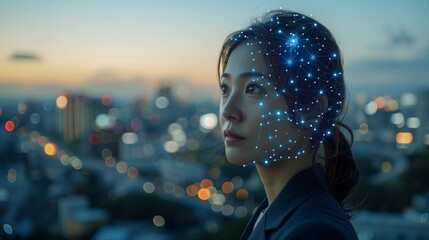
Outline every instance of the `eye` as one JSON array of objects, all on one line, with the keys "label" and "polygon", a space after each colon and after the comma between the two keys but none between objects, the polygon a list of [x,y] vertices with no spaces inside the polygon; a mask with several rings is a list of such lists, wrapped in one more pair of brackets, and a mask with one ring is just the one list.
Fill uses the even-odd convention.
[{"label": "eye", "polygon": [[227,85],[225,84],[220,84],[221,95],[222,94],[223,95],[227,94],[229,89]]},{"label": "eye", "polygon": [[264,93],[264,90],[259,86],[253,83],[251,84],[249,84],[246,89],[246,93],[256,95],[260,95]]}]

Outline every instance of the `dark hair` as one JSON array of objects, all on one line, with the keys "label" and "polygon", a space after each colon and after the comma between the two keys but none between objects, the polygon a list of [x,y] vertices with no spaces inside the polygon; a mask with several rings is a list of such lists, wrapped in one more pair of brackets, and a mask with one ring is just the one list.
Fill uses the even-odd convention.
[{"label": "dark hair", "polygon": [[[313,131],[310,140],[310,146],[314,149],[318,149],[323,142],[325,163],[324,167],[329,189],[337,201],[345,207],[345,200],[359,180],[359,171],[356,165],[351,152],[351,146],[339,128],[344,127],[350,134],[352,143],[353,137],[351,129],[341,122],[341,115],[346,98],[342,58],[340,50],[333,36],[327,28],[312,18],[299,13],[283,10],[275,10],[266,13],[261,19],[257,19],[247,28],[231,33],[226,39],[222,47],[218,61],[218,80],[226,66],[231,52],[240,44],[247,41],[257,41],[268,66],[269,76],[274,82],[279,93],[284,96],[288,107],[289,114],[298,126],[307,127],[303,117],[313,109],[322,96],[326,96],[328,105],[326,111],[320,113],[316,126],[310,125]],[[316,151],[314,151],[313,166],[315,165]]]}]

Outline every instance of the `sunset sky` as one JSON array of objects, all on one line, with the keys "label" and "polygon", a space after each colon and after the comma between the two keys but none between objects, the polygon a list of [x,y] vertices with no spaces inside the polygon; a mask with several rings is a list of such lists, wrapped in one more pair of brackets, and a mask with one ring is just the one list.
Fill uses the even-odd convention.
[{"label": "sunset sky", "polygon": [[0,0],[0,95],[11,94],[17,91],[22,93],[31,89],[55,87],[59,88],[83,88],[96,85],[123,84],[131,86],[141,81],[147,84],[156,84],[160,81],[177,79],[195,85],[208,88],[216,85],[216,68],[217,54],[226,35],[233,31],[247,26],[251,18],[259,16],[268,10],[281,7],[313,16],[333,32],[343,52],[346,68],[350,73],[347,81],[353,86],[377,83],[397,85],[401,83],[429,86],[429,34],[428,21],[429,1],[418,0],[404,1],[383,0],[379,1],[365,0],[358,1],[344,0],[313,1],[305,0],[250,0],[242,1],[224,0],[208,1],[198,0],[166,1],[126,0],[120,1],[102,0],[86,1],[82,0],[58,1],[39,0],[33,1]]}]

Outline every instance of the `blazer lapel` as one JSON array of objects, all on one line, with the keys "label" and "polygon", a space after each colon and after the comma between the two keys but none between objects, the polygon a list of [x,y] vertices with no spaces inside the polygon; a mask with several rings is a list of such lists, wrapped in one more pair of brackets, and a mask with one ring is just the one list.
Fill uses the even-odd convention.
[{"label": "blazer lapel", "polygon": [[254,238],[255,235],[260,235],[255,233],[257,231],[263,234],[264,236],[265,229],[264,231],[265,225],[265,213],[263,216],[260,220],[260,221],[255,228],[255,224],[259,216],[263,209],[264,209],[268,206],[268,202],[267,199],[263,199],[265,200],[260,204],[251,218],[248,223],[243,233],[240,238],[240,240],[255,239],[266,239],[264,238]]},{"label": "blazer lapel", "polygon": [[327,184],[323,169],[320,163],[311,168],[306,169],[298,173],[290,180],[273,201],[267,210],[265,214],[266,219],[265,230],[268,231],[277,229],[289,219],[295,209],[301,205],[305,201],[323,192],[327,191]]}]

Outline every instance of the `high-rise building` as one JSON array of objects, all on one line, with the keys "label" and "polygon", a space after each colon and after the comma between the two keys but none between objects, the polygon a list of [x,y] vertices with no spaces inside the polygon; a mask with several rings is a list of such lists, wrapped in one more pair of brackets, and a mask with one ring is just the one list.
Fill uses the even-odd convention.
[{"label": "high-rise building", "polygon": [[57,132],[61,134],[66,141],[72,141],[81,140],[85,138],[88,134],[90,129],[91,124],[93,121],[92,100],[88,97],[81,95],[73,95],[68,93],[64,93],[59,95],[56,100],[56,126]]}]

